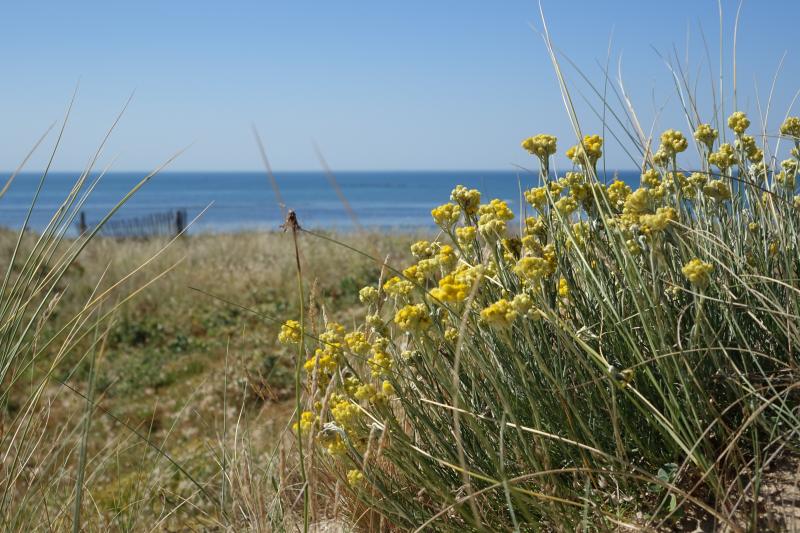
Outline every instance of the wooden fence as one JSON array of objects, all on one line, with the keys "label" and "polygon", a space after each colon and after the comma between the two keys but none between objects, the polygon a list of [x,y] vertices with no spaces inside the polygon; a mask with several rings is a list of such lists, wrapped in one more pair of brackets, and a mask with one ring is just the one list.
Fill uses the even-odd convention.
[{"label": "wooden fence", "polygon": [[[158,236],[175,236],[183,232],[186,227],[187,217],[185,208],[162,213],[156,213],[138,217],[116,220],[112,219],[106,222],[99,230],[99,235],[117,238],[146,238]],[[80,235],[93,228],[96,224],[87,222],[86,213],[81,211],[77,224]]]}]

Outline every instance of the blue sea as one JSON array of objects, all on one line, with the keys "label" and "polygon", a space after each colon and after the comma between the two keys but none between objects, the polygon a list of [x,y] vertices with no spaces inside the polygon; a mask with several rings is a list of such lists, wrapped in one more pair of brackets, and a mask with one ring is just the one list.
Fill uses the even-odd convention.
[{"label": "blue sea", "polygon": [[[500,171],[362,171],[336,172],[336,182],[362,227],[387,231],[432,227],[430,209],[449,200],[450,191],[457,184],[479,189],[484,199],[499,198],[505,200],[518,212],[521,191],[539,183],[538,172]],[[190,232],[229,232],[257,229],[277,230],[283,221],[274,192],[265,172],[164,172],[155,176],[114,216],[115,220],[132,219],[184,208],[190,221],[207,208],[204,214],[191,225]],[[325,174],[321,172],[296,172],[275,172],[285,206],[296,211],[300,224],[309,228],[351,231],[355,225]],[[105,175],[84,205],[87,220],[91,223],[101,219],[146,173],[116,172]],[[26,173],[18,176],[0,202],[0,227],[19,228],[32,201],[41,174]],[[29,227],[34,230],[42,230],[74,184],[77,173],[50,173],[33,211]],[[620,179],[638,183],[638,172],[619,172]]]}]

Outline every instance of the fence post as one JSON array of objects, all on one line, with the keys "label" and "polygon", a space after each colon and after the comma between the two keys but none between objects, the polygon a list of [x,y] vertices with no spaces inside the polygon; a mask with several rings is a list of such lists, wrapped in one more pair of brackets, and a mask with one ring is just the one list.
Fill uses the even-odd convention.
[{"label": "fence post", "polygon": [[79,215],[79,234],[84,234],[87,230],[86,216],[84,211],[81,211]]},{"label": "fence post", "polygon": [[185,211],[180,209],[176,211],[175,223],[176,231],[176,236],[181,234],[185,228]]}]

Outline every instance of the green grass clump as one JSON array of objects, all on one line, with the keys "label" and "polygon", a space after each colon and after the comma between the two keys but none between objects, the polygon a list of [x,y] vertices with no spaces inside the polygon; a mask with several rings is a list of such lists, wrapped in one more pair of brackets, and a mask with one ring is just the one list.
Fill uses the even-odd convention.
[{"label": "green grass clump", "polygon": [[[693,137],[668,129],[656,151],[646,149],[641,186],[635,190],[619,180],[603,183],[596,170],[604,139],[589,135],[567,151],[573,169],[557,176],[550,170],[557,139],[540,135],[522,143],[541,163],[540,185],[523,193],[530,204],[517,223],[504,200],[482,203],[479,191],[455,187],[450,202],[431,211],[441,231],[437,239],[412,244],[417,261],[399,272],[387,266],[379,284],[360,291],[368,315],[349,332],[332,320],[308,344],[306,410],[295,425],[316,453],[308,460],[322,465],[319,481],[347,495],[353,520],[363,525],[389,523],[407,530],[427,525],[440,531],[590,526],[608,530],[621,523],[639,527],[664,527],[687,513],[707,524],[735,528],[758,521],[757,502],[767,466],[788,450],[797,451],[799,419],[800,198],[794,194],[800,149],[800,118],[787,117],[779,134],[794,147],[782,164],[763,161],[770,148],[747,133],[748,117],[737,111],[728,120],[734,142],[718,143],[718,131],[696,120]],[[691,172],[681,167],[681,157],[693,138],[702,164]],[[299,342],[299,323],[287,322],[280,337],[287,343]]]}]

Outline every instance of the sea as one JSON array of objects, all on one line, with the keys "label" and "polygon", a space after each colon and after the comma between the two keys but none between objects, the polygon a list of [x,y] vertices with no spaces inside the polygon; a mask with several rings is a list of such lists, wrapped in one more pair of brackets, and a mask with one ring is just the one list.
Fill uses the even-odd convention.
[{"label": "sea", "polygon": [[[518,213],[522,191],[539,184],[538,172],[510,170],[455,170],[451,171],[346,171],[333,173],[333,178],[324,172],[304,171],[274,172],[283,205],[295,211],[300,225],[307,228],[347,232],[357,228],[390,231],[432,228],[431,208],[449,201],[450,191],[459,184],[480,190],[484,201],[497,197],[506,201]],[[186,210],[189,232],[232,232],[252,230],[278,230],[283,221],[283,212],[266,172],[192,172],[160,172],[141,188],[114,216],[112,220],[133,220],[178,210]],[[85,218],[90,225],[102,219],[147,173],[143,172],[110,172],[101,178],[82,206]],[[0,227],[21,228],[34,198],[41,174],[23,173],[16,177],[0,201]],[[77,173],[51,172],[47,177],[32,210],[28,225],[34,232],[43,229],[72,189],[78,177]],[[599,176],[601,180],[611,180],[616,176],[632,184],[638,184],[639,174],[635,171],[622,171]]]}]

